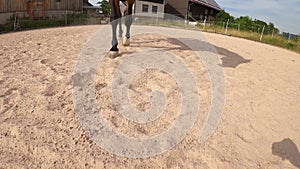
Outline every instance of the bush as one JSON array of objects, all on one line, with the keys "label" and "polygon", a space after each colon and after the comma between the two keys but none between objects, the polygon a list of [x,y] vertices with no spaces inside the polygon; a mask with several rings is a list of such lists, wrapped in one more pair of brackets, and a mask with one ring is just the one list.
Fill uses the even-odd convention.
[{"label": "bush", "polygon": [[[55,27],[71,25],[83,25],[89,23],[88,20],[89,22],[87,15],[85,14],[68,14],[67,17],[67,23],[65,17],[56,18],[36,19],[30,19],[28,18],[19,20],[19,30],[27,30],[34,29],[51,27]],[[14,22],[15,20],[13,15],[8,21],[8,23],[3,25],[0,25],[0,33],[5,33],[14,31]]]},{"label": "bush", "polygon": [[64,26],[65,24],[65,20],[62,18],[58,18],[54,19],[39,20],[23,19],[20,21],[20,28],[23,29],[29,29],[44,28],[49,27]]},{"label": "bush", "polygon": [[286,48],[289,49],[294,49],[296,45],[294,43],[290,42],[289,41],[286,45]]},{"label": "bush", "polygon": [[5,33],[13,31],[14,27],[14,24],[12,23],[7,23],[9,24],[0,25],[0,34],[3,33]]}]

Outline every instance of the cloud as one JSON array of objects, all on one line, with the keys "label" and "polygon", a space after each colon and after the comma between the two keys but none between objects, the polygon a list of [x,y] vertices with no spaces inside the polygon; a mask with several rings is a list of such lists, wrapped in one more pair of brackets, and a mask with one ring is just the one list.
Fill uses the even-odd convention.
[{"label": "cloud", "polygon": [[245,1],[227,0],[217,0],[220,6],[232,15],[236,17],[243,16],[247,16],[265,21],[266,22],[271,22],[275,24],[282,31],[296,33],[300,33],[300,18],[298,15],[300,12],[300,0],[288,0],[290,1],[282,0],[249,0]]}]

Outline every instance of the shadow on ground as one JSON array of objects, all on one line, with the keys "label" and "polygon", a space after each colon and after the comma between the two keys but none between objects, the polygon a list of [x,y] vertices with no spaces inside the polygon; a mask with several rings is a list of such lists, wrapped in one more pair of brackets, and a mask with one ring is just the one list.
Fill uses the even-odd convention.
[{"label": "shadow on ground", "polygon": [[136,42],[132,42],[132,47],[146,47],[162,49],[167,50],[183,50],[181,51],[187,50],[191,50],[190,48],[186,46],[183,42],[188,42],[188,43],[193,45],[193,48],[197,51],[205,51],[210,52],[217,53],[220,55],[222,62],[222,66],[225,67],[231,68],[235,68],[242,64],[246,64],[251,62],[253,60],[248,60],[239,55],[238,54],[221,47],[215,46],[207,42],[189,38],[177,38],[179,39],[173,38],[167,38],[167,42],[168,42],[177,46],[175,47],[169,48],[163,47],[165,46],[158,47],[153,45],[153,43],[157,43],[166,39],[145,40]]},{"label": "shadow on ground", "polygon": [[276,142],[272,144],[272,154],[278,156],[282,158],[282,160],[289,160],[291,164],[292,164],[296,167],[300,169],[300,154],[298,149],[296,145],[291,139],[287,138],[279,142]]},{"label": "shadow on ground", "polygon": [[224,48],[219,47],[215,46],[214,46],[216,49],[218,53],[219,54],[223,56],[222,59],[221,57],[223,67],[226,67],[235,68],[241,64],[244,64],[249,63],[253,60],[249,60],[245,59],[241,56]]}]

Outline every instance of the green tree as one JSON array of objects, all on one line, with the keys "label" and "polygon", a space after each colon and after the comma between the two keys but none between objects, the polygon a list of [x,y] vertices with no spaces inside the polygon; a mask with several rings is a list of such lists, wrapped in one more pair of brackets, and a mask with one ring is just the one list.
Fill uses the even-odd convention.
[{"label": "green tree", "polygon": [[270,22],[267,26],[267,29],[270,30],[266,33],[271,34],[273,33],[273,29],[274,30],[274,34],[278,34],[279,33],[279,29],[275,27],[275,25],[274,24]]},{"label": "green tree", "polygon": [[240,24],[240,30],[251,31],[249,30],[253,31],[254,27],[253,29],[252,23],[253,23],[252,19],[248,16],[242,16],[236,19],[236,22]]},{"label": "green tree", "polygon": [[252,19],[248,16],[242,16],[238,18],[237,17],[236,21],[242,24],[251,25],[252,23]]},{"label": "green tree", "polygon": [[235,20],[233,16],[232,16],[224,10],[221,10],[216,16],[216,20],[219,21],[227,21],[229,18],[230,21],[234,21]]},{"label": "green tree", "polygon": [[261,32],[264,26],[265,27],[264,32],[266,34],[273,34],[271,33],[277,34],[279,33],[279,29],[275,27],[276,26],[272,23],[271,22],[268,24],[265,22],[261,20],[255,19],[254,20],[248,16],[240,16],[239,18],[235,18],[229,14],[229,13],[224,10],[221,10],[216,16],[216,21],[219,22],[219,26],[221,22],[224,28],[224,24],[229,18],[229,23],[228,27],[231,28],[237,28],[240,30],[255,32],[261,33]]},{"label": "green tree", "polygon": [[103,13],[108,15],[109,13],[110,15],[110,5],[108,1],[107,0],[103,0],[99,2],[97,2],[97,4],[100,5],[100,9],[104,12]]}]

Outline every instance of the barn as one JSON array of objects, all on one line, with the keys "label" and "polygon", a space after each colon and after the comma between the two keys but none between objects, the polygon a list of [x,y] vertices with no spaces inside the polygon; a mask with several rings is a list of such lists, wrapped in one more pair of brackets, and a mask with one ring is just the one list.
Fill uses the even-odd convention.
[{"label": "barn", "polygon": [[215,0],[136,0],[135,9],[135,13],[138,14],[144,14],[149,16],[154,15],[152,16],[159,14],[159,17],[165,17],[161,14],[166,13],[172,15],[192,21],[203,21],[205,20],[210,21],[214,20],[216,16],[221,10],[220,6],[218,4]]},{"label": "barn", "polygon": [[2,24],[14,14],[17,12],[19,17],[39,18],[43,18],[49,16],[53,17],[51,16],[59,15],[66,12],[66,11],[81,12],[83,11],[83,4],[89,1],[87,0],[0,0],[0,24]]},{"label": "barn", "polygon": [[139,15],[154,16],[156,17],[157,16],[161,18],[163,17],[164,9],[164,4],[165,0],[136,0],[134,9],[134,13]]},{"label": "barn", "polygon": [[215,0],[166,0],[165,5],[165,13],[171,14],[183,18],[193,21],[202,21],[206,19],[209,20],[214,20],[216,16],[221,10],[220,6],[218,4]]}]

